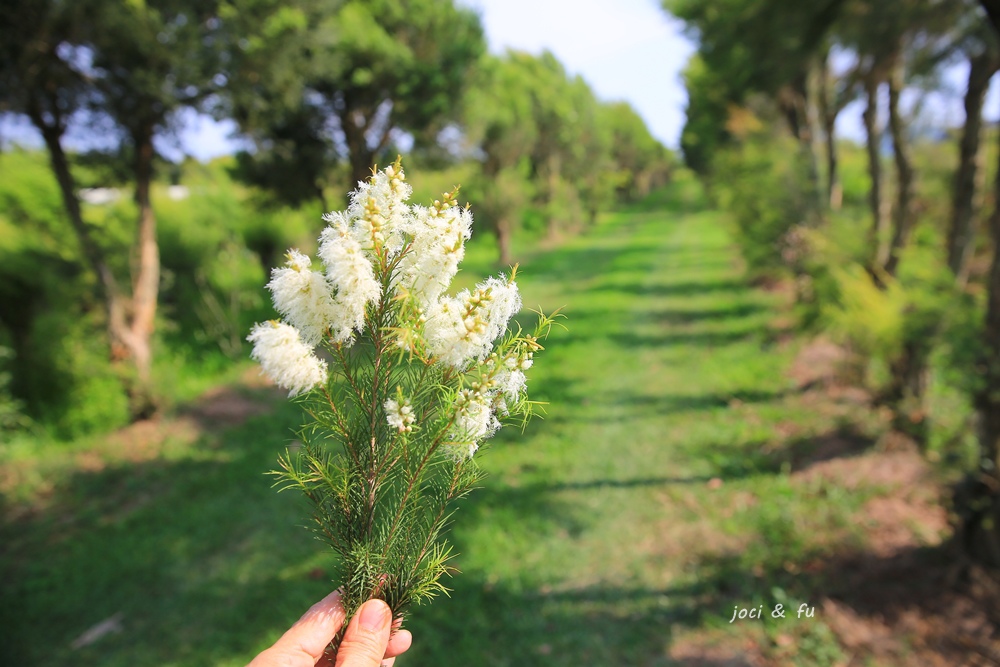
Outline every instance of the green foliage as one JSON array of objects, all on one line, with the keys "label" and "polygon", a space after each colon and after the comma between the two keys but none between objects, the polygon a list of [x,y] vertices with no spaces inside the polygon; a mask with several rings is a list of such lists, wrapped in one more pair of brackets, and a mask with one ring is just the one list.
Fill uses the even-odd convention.
[{"label": "green foliage", "polygon": [[31,425],[31,421],[24,413],[23,402],[13,396],[10,390],[11,374],[8,369],[9,361],[13,356],[13,351],[5,347],[0,347],[0,436],[4,436],[9,432],[26,429]]},{"label": "green foliage", "polygon": [[651,135],[644,122],[627,103],[602,104],[581,77],[570,77],[555,57],[547,51],[538,57],[512,50],[501,57],[487,56],[480,63],[473,85],[463,98],[463,116],[467,141],[480,154],[481,174],[471,182],[485,225],[497,235],[501,249],[501,263],[509,262],[509,237],[518,226],[536,226],[550,234],[581,229],[585,224],[594,225],[599,213],[609,209],[617,199],[624,202],[647,194],[655,186],[664,184],[670,169],[667,151]]},{"label": "green foliage", "polygon": [[[9,390],[23,404],[25,413],[59,437],[68,438],[113,428],[128,421],[128,403],[121,384],[106,360],[108,354],[102,344],[100,309],[92,294],[92,279],[83,271],[75,238],[68,233],[58,190],[42,154],[17,150],[0,155],[5,178],[0,183],[0,342],[9,346],[13,357],[6,366],[11,374]],[[117,229],[112,220],[98,227],[105,242],[112,243]]]},{"label": "green foliage", "polygon": [[798,152],[790,139],[773,139],[765,136],[755,135],[725,151],[716,152],[713,164],[712,191],[722,209],[727,212],[735,225],[737,241],[751,273],[758,276],[780,274],[788,263],[782,255],[797,252],[788,234],[794,227],[804,224],[807,211],[805,181]]},{"label": "green foliage", "polygon": [[351,184],[366,178],[372,165],[395,157],[394,136],[402,129],[424,143],[456,116],[458,95],[467,82],[469,70],[486,48],[478,18],[471,10],[435,0],[379,0],[375,2],[275,2],[268,0],[245,0],[224,13],[223,30],[229,37],[229,58],[225,71],[228,81],[220,114],[231,115],[255,144],[256,152],[241,159],[241,173],[252,182],[272,190],[282,202],[295,205],[312,196],[322,199],[335,165],[342,160],[350,164],[346,179]]}]

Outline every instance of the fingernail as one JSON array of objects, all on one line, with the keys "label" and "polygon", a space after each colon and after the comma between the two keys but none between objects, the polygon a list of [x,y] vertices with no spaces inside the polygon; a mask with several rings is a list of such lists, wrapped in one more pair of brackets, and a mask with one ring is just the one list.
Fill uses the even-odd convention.
[{"label": "fingernail", "polygon": [[382,629],[389,621],[390,611],[388,606],[383,600],[369,600],[361,607],[359,619],[359,623],[362,628],[371,631],[377,631]]}]

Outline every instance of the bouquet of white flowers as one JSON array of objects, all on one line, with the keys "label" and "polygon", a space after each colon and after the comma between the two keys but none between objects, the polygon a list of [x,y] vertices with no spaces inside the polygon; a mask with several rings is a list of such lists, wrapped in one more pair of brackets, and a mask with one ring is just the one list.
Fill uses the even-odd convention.
[{"label": "bouquet of white flowers", "polygon": [[423,601],[446,589],[440,584],[451,552],[441,537],[450,516],[452,501],[468,493],[482,476],[474,458],[481,442],[494,434],[505,420],[530,418],[533,405],[526,397],[526,373],[554,321],[540,312],[532,333],[507,325],[522,306],[513,271],[451,297],[446,291],[457,272],[473,225],[469,209],[458,206],[453,191],[429,207],[407,205],[411,191],[398,160],[357,188],[346,211],[327,214],[318,252],[323,271],[313,270],[310,257],[291,249],[286,266],[274,270],[268,287],[282,319],[256,324],[248,339],[265,373],[293,396],[302,396],[311,419],[303,428],[301,449],[280,458],[279,485],[300,489],[312,505],[317,534],[339,554],[337,580],[344,587],[343,601],[349,616],[368,598],[382,598],[399,618],[410,603]]}]

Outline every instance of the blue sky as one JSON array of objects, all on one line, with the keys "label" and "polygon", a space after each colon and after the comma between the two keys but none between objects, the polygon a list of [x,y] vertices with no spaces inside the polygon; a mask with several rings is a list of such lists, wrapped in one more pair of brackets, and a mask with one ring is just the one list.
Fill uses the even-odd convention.
[{"label": "blue sky", "polygon": [[[695,46],[683,35],[681,23],[664,13],[657,0],[456,0],[480,13],[491,51],[500,54],[509,47],[537,54],[546,49],[554,53],[570,73],[582,75],[602,100],[627,100],[642,115],[653,134],[669,147],[677,148],[684,119],[686,96],[680,75]],[[185,153],[204,160],[233,151],[237,145],[230,137],[235,127],[231,122],[219,123],[210,118],[187,112],[179,121],[183,129],[175,140],[159,141],[159,149],[174,159]],[[956,65],[944,76],[949,89],[927,100],[921,122],[935,126],[958,125],[963,119],[961,96],[964,91],[965,65]],[[861,107],[858,102],[846,108],[838,122],[839,135],[862,140]],[[0,136],[38,145],[41,140],[28,124],[0,123]],[[989,94],[986,116],[992,120],[1000,116],[1000,87],[994,85]]]}]

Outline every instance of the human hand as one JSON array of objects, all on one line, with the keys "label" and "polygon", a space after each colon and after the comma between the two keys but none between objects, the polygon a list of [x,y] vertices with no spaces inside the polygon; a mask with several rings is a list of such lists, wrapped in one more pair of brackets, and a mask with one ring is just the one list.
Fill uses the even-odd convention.
[{"label": "human hand", "polygon": [[[307,611],[274,645],[257,656],[247,667],[309,667],[333,665],[324,651],[343,624],[346,615],[340,599],[340,591],[334,591]],[[349,623],[337,653],[335,667],[390,667],[397,656],[409,649],[412,639],[408,631],[398,629],[398,623],[393,623],[390,609],[383,600],[370,600],[364,603]]]}]

